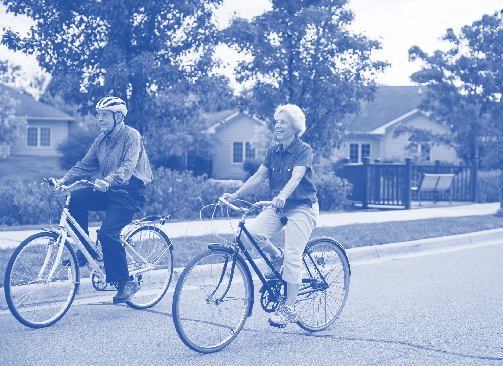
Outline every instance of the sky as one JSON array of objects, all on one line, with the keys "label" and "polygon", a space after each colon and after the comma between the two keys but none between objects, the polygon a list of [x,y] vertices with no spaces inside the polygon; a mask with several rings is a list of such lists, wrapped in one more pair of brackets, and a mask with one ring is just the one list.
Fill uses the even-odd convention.
[{"label": "sky", "polygon": [[[391,67],[376,80],[383,85],[413,85],[409,78],[412,73],[419,70],[421,65],[419,61],[414,63],[408,62],[408,49],[415,45],[430,53],[437,49],[445,49],[445,45],[438,39],[451,27],[457,32],[463,27],[481,18],[483,14],[493,14],[503,9],[503,0],[350,0],[348,7],[355,13],[355,20],[351,27],[355,33],[363,33],[370,38],[379,40],[383,48],[372,56],[377,60],[384,60],[391,63]],[[269,0],[224,0],[223,4],[216,12],[220,26],[227,24],[229,17],[235,14],[250,19],[272,8]],[[22,67],[28,73],[41,73],[34,56],[29,56],[11,51],[0,45],[0,60],[7,60]],[[24,35],[33,23],[27,17],[16,17],[11,14],[6,14],[6,8],[0,4],[0,35],[4,27],[10,27]],[[244,57],[222,45],[217,50],[217,56],[229,63],[229,67],[221,72],[231,77],[233,66]]]}]

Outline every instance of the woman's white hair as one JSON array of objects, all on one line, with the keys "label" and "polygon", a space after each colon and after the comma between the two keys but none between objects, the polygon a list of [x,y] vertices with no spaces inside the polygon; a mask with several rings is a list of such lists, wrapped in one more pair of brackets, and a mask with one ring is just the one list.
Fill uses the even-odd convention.
[{"label": "woman's white hair", "polygon": [[277,107],[274,114],[274,118],[276,119],[280,112],[286,112],[289,116],[293,125],[296,130],[296,136],[299,137],[305,132],[306,128],[305,120],[305,116],[302,110],[298,106],[291,104],[287,104],[285,105],[281,105]]}]

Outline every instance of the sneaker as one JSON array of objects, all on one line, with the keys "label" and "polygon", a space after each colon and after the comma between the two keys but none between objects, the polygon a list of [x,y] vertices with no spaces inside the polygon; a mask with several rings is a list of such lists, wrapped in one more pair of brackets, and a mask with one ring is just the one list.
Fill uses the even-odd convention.
[{"label": "sneaker", "polygon": [[294,308],[292,308],[284,304],[280,304],[273,315],[268,320],[271,326],[275,326],[276,327],[281,328],[285,327],[288,323],[294,323],[298,322],[297,314]]},{"label": "sneaker", "polygon": [[117,294],[113,297],[113,302],[114,304],[123,303],[129,301],[136,293],[140,288],[139,283],[135,280],[131,280],[129,281],[119,282],[118,287],[117,285],[118,290]]},{"label": "sneaker", "polygon": [[[270,260],[275,269],[278,273],[281,273],[281,268],[283,264],[284,259],[284,255],[282,249],[278,248],[280,250],[280,254],[274,257]],[[267,279],[274,279],[277,277],[276,276],[272,270],[268,267],[266,273],[265,271],[264,277]]]},{"label": "sneaker", "polygon": [[[76,254],[78,265],[79,267],[83,267],[84,266],[88,263],[87,259],[84,255],[79,249],[78,251],[77,249]],[[63,266],[68,266],[70,265],[70,261],[71,260],[67,259],[61,262]]]}]

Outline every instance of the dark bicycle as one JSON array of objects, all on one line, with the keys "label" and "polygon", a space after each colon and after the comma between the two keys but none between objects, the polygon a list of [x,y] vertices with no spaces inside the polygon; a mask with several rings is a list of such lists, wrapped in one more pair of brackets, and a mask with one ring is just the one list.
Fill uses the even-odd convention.
[{"label": "dark bicycle", "polygon": [[[250,209],[237,207],[221,198],[219,203],[242,213],[238,232],[230,244],[209,244],[209,250],[197,257],[188,264],[180,276],[174,294],[172,309],[174,323],[177,333],[186,346],[197,352],[208,353],[219,351],[232,342],[243,328],[247,318],[251,316],[255,297],[254,284],[249,266],[253,268],[262,283],[259,293],[261,306],[267,312],[274,312],[282,298],[286,296],[286,284],[246,228],[245,219],[247,214],[262,206],[271,205],[271,202],[256,202]],[[350,278],[350,265],[344,248],[334,239],[327,237],[312,238],[306,245],[302,258],[303,266],[302,284],[296,302],[296,307],[299,319],[297,325],[308,331],[319,331],[328,327],[338,318],[344,307],[348,295]],[[244,232],[267,265],[275,274],[277,279],[269,280],[265,278],[240,238]]]}]

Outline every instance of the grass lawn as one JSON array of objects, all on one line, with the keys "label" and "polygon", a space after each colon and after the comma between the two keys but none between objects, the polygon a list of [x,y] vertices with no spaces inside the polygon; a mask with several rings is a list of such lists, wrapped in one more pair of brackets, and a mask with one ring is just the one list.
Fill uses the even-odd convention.
[{"label": "grass lawn", "polygon": [[5,159],[0,159],[0,186],[10,182],[22,181],[27,182],[34,181],[41,182],[43,178],[54,177],[60,178],[67,172],[59,169],[59,157],[55,156],[25,157],[12,156]]},{"label": "grass lawn", "polygon": [[[355,224],[336,227],[320,227],[313,230],[312,237],[328,236],[337,240],[347,249],[351,248],[401,242],[475,232],[503,227],[503,218],[492,215],[474,216],[426,219],[421,220],[363,224]],[[207,249],[208,242],[216,243],[220,240],[211,234],[197,237],[183,237],[171,239],[175,248],[174,253],[174,267],[180,267],[185,265],[196,256]],[[0,287],[3,286],[4,273],[9,259],[14,249],[0,249]],[[284,247],[284,232],[282,231],[270,240],[278,247]],[[232,240],[233,235],[221,235],[227,240]],[[88,269],[83,272],[88,273]]]}]

